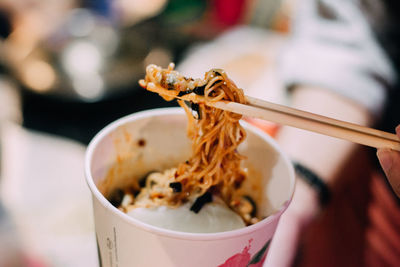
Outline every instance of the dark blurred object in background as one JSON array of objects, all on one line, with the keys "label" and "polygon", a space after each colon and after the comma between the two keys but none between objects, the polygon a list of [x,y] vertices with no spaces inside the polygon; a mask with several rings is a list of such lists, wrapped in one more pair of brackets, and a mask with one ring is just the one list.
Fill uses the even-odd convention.
[{"label": "dark blurred object in background", "polygon": [[10,21],[10,16],[8,12],[0,9],[0,39],[4,39],[7,38],[10,33],[11,33],[12,29]]},{"label": "dark blurred object in background", "polygon": [[[150,63],[166,66],[171,61],[178,62],[186,47],[200,39],[184,31],[187,25],[201,19],[206,9],[207,3],[203,1],[137,1],[129,2],[120,0],[111,5],[111,1],[85,1],[71,8],[59,8],[59,18],[52,21],[44,15],[48,5],[42,5],[36,1],[32,1],[33,5],[20,8],[17,19],[8,24],[14,26],[12,33],[5,41],[3,47],[4,61],[2,62],[13,76],[21,88],[23,119],[23,125],[28,128],[68,137],[86,144],[103,127],[110,122],[124,115],[144,109],[177,105],[172,102],[165,102],[156,95],[147,92],[139,87],[137,82],[144,74],[145,66]],[[69,1],[60,1],[60,7],[64,4]]]},{"label": "dark blurred object in background", "polygon": [[274,14],[282,1],[268,0],[257,1],[239,0],[232,1],[222,0],[114,0],[62,0],[58,1],[42,0],[8,2],[0,6],[3,15],[0,19],[6,21],[2,26],[4,40],[0,49],[0,62],[20,87],[22,99],[23,127],[68,137],[87,144],[96,132],[112,121],[122,116],[145,109],[170,106],[176,106],[175,102],[165,102],[156,95],[147,92],[140,88],[137,83],[144,74],[145,67],[151,63],[166,67],[170,61],[178,64],[185,54],[186,49],[194,44],[211,40],[225,30],[239,24],[249,24],[260,27],[268,27],[276,23],[280,29],[285,29],[286,20],[277,20]]}]

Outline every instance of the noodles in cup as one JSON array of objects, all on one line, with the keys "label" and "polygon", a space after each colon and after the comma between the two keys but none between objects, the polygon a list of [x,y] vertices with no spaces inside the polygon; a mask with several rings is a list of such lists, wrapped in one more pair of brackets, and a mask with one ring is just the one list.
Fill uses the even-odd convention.
[{"label": "noodles in cup", "polygon": [[146,70],[146,77],[138,83],[144,88],[157,93],[168,101],[182,96],[189,97],[195,101],[191,102],[178,100],[179,105],[185,110],[188,121],[188,136],[192,141],[192,154],[188,160],[179,164],[176,168],[166,170],[161,173],[153,173],[147,177],[140,188],[140,192],[135,197],[131,196],[123,201],[120,209],[126,212],[136,208],[152,208],[161,206],[176,207],[191,203],[190,210],[196,213],[200,211],[205,203],[215,201],[222,201],[240,216],[247,225],[255,223],[259,220],[256,216],[256,205],[252,199],[244,194],[239,190],[246,177],[246,171],[240,166],[244,156],[240,155],[237,148],[246,138],[246,132],[239,122],[242,115],[218,109],[205,105],[205,101],[212,101],[227,100],[245,104],[245,97],[243,91],[236,86],[227,76],[223,70],[215,69],[206,72],[203,79],[197,79],[187,78],[174,70],[174,64],[171,63],[166,70],[154,65],[149,65]]}]

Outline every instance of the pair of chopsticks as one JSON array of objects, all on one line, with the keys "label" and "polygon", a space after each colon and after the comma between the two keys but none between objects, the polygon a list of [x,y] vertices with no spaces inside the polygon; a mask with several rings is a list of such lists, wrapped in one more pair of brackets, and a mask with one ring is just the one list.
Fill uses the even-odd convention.
[{"label": "pair of chopsticks", "polygon": [[241,104],[236,102],[226,101],[206,101],[200,96],[193,93],[181,96],[177,96],[169,91],[153,83],[148,83],[147,86],[145,84],[141,85],[148,90],[162,95],[167,96],[171,99],[175,98],[193,102],[202,102],[209,106],[236,113],[265,120],[298,128],[342,139],[356,143],[376,148],[389,148],[395,150],[400,151],[400,139],[394,134],[335,119],[320,115],[288,107],[248,96],[246,96],[246,104]]},{"label": "pair of chopsticks", "polygon": [[[205,104],[213,107],[247,116],[261,119],[302,129],[342,139],[356,143],[376,148],[389,148],[395,150],[400,151],[400,139],[394,134],[370,128],[347,122],[296,109],[247,96],[247,104],[242,104],[234,102],[225,101],[211,102],[205,102]],[[185,100],[193,101],[193,99],[182,97]]]}]

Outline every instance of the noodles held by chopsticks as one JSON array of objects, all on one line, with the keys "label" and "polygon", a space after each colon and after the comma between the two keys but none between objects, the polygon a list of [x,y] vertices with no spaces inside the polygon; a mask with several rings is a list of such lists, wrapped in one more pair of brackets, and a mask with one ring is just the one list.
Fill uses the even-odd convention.
[{"label": "noodles held by chopsticks", "polygon": [[163,173],[157,173],[149,176],[145,186],[137,197],[135,205],[148,207],[157,205],[178,206],[190,200],[198,199],[206,194],[210,194],[218,196],[229,206],[240,214],[248,224],[256,218],[243,211],[243,197],[235,194],[245,179],[246,174],[241,167],[241,162],[244,157],[238,153],[237,148],[246,138],[246,132],[239,123],[242,115],[218,109],[205,105],[204,102],[226,100],[245,104],[245,94],[229,79],[224,71],[219,69],[213,69],[205,73],[204,79],[198,79],[186,78],[173,69],[175,64],[171,63],[166,70],[154,65],[149,65],[146,70],[146,75],[144,79],[139,81],[140,85],[150,91],[155,92],[168,101],[183,96],[192,100],[189,108],[185,101],[178,100],[179,105],[185,109],[188,120],[188,135],[192,142],[192,155],[187,161],[182,163],[175,169],[167,170]]}]

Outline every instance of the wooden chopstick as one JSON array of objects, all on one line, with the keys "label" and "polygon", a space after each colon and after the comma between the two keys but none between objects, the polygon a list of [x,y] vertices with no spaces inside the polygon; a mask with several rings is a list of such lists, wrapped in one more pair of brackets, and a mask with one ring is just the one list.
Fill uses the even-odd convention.
[{"label": "wooden chopstick", "polygon": [[347,122],[338,120],[312,113],[265,101],[247,96],[247,104],[242,104],[234,102],[225,101],[211,102],[205,102],[205,104],[228,111],[241,114],[246,116],[258,118],[318,133],[350,141],[356,143],[377,148],[388,148],[400,151],[400,139],[394,134],[370,128]]},{"label": "wooden chopstick", "polygon": [[366,133],[391,140],[399,142],[400,140],[395,134],[390,133],[371,128],[366,127],[351,123],[312,113],[292,108],[286,106],[273,103],[252,97],[246,96],[247,102],[250,105],[262,108],[280,111],[289,114],[293,114],[291,115],[306,117],[313,120],[333,125],[340,127],[351,129],[359,132]]}]

